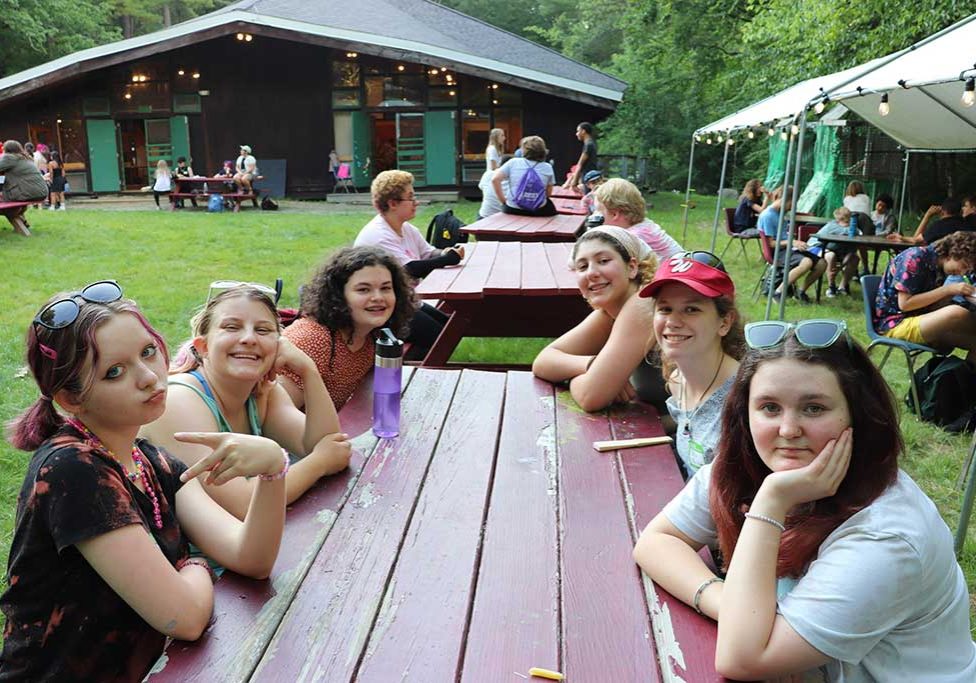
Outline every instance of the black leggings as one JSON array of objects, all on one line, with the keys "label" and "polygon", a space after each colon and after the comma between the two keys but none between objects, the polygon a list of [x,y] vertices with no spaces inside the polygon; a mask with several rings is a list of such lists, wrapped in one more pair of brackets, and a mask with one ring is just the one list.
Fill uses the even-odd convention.
[{"label": "black leggings", "polygon": [[410,323],[410,332],[406,339],[412,346],[408,355],[409,359],[414,360],[423,359],[433,345],[448,320],[447,315],[429,304],[424,303],[416,312]]},{"label": "black leggings", "polygon": [[159,198],[164,195],[168,197],[170,193],[169,191],[163,192],[153,190],[154,200],[157,207],[159,207],[160,203]]},{"label": "black leggings", "polygon": [[511,207],[507,204],[503,206],[503,212],[507,214],[526,216],[553,216],[557,214],[557,210],[550,198],[547,198],[546,203],[538,209],[533,211],[529,211]]}]

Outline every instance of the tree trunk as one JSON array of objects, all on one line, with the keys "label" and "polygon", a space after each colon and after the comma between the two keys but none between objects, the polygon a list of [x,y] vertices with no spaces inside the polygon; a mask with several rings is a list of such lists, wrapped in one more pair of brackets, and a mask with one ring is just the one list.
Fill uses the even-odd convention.
[{"label": "tree trunk", "polygon": [[130,38],[134,36],[134,21],[132,15],[121,15],[120,17],[124,38]]},{"label": "tree trunk", "polygon": [[171,11],[169,2],[162,5],[163,15],[163,24],[164,28],[169,28],[172,24]]}]

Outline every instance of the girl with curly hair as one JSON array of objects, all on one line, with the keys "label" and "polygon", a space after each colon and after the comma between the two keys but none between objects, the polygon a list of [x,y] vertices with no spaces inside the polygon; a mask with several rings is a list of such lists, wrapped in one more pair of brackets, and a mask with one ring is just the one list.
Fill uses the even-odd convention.
[{"label": "girl with curly hair", "polygon": [[641,287],[652,280],[658,261],[648,245],[624,228],[613,226],[592,228],[577,239],[569,265],[576,274],[580,292],[594,310],[580,323],[544,348],[533,361],[533,374],[551,382],[569,382],[570,393],[585,411],[598,411],[613,402],[626,402],[637,397],[657,403],[664,412],[664,386],[660,371],[645,363],[645,357],[654,345],[654,337],[649,335],[653,320],[653,302],[636,296]]},{"label": "girl with curly hair", "polygon": [[[722,433],[715,462],[704,466],[641,534],[634,551],[635,560],[654,581],[677,598],[718,622],[715,666],[719,674],[737,680],[870,681],[940,681],[960,683],[976,680],[976,648],[970,635],[968,594],[965,579],[954,555],[952,535],[933,503],[897,464],[903,447],[894,395],[863,349],[850,338],[843,321],[809,320],[793,324],[771,320],[745,326],[748,348],[722,413]],[[723,582],[698,554],[704,545],[720,549],[727,573]]]},{"label": "girl with curly hair", "polygon": [[[389,327],[399,338],[408,335],[410,321],[416,309],[416,300],[405,271],[396,259],[384,249],[373,247],[352,247],[339,250],[325,262],[301,290],[301,318],[285,329],[284,336],[312,359],[336,406],[341,408],[372,368],[374,361],[374,335],[380,328]],[[304,382],[297,373],[285,370],[278,379],[299,408],[305,406]]]},{"label": "girl with curly hair", "polygon": [[[170,399],[162,416],[141,430],[143,434],[191,467],[206,455],[207,450],[201,443],[181,441],[174,436],[178,432],[224,432],[239,435],[240,449],[249,450],[253,441],[244,435],[269,437],[282,450],[299,456],[285,478],[287,503],[295,501],[320,478],[340,471],[348,465],[351,449],[347,435],[340,432],[336,410],[313,361],[282,336],[272,289],[260,284],[220,281],[212,283],[206,304],[191,321],[192,334],[170,366]],[[204,481],[204,490],[229,512],[242,519],[254,492],[254,482],[239,479],[218,485]],[[278,373],[292,372],[303,379],[305,390],[305,413],[296,408],[284,389],[275,382]]]}]

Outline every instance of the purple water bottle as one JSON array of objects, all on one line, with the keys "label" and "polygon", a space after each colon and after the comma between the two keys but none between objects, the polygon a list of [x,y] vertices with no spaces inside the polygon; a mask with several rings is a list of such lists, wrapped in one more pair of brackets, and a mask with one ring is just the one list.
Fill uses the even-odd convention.
[{"label": "purple water bottle", "polygon": [[373,431],[376,436],[382,438],[390,438],[398,436],[399,430],[403,342],[395,337],[390,329],[383,327],[375,344],[375,362],[373,384]]}]

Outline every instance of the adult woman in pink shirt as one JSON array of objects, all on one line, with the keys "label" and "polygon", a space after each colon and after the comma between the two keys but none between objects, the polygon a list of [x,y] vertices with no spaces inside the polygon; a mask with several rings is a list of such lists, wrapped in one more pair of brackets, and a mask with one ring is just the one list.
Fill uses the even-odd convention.
[{"label": "adult woman in pink shirt", "polygon": [[686,252],[681,245],[657,224],[646,217],[646,204],[638,188],[632,182],[619,178],[611,178],[601,185],[594,191],[596,211],[604,216],[604,225],[618,226],[626,229],[646,243],[654,253],[660,263],[672,257]]}]

